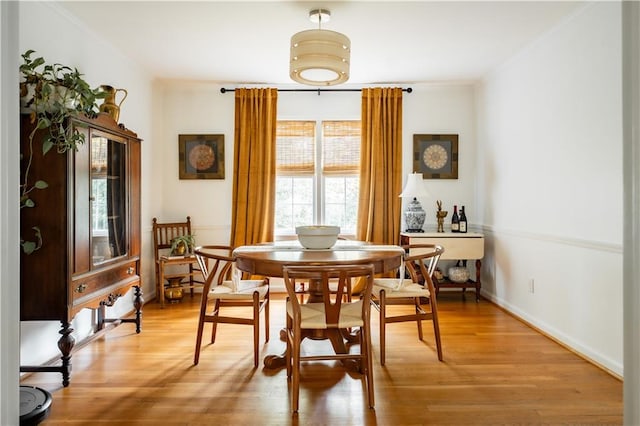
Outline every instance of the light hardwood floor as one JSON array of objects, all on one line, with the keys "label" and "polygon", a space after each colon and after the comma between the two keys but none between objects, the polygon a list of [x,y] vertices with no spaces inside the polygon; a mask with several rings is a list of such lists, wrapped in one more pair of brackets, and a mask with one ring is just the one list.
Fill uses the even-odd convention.
[{"label": "light hardwood floor", "polygon": [[[485,300],[476,303],[471,293],[463,300],[461,293],[441,293],[439,303],[444,362],[437,361],[430,322],[425,324],[425,342],[418,341],[415,323],[388,325],[387,362],[383,369],[379,364],[378,353],[377,312],[372,310],[374,351],[375,411],[367,408],[365,392],[359,375],[345,371],[340,364],[320,363],[302,366],[300,409],[298,417],[291,416],[285,369],[273,371],[253,368],[251,327],[236,325],[221,325],[216,343],[212,347],[205,342],[198,367],[192,365],[197,319],[198,301],[187,296],[182,303],[170,305],[163,310],[153,301],[144,307],[142,334],[136,335],[131,324],[124,324],[74,353],[70,387],[61,388],[59,373],[37,373],[23,378],[22,383],[41,387],[53,393],[53,402],[50,415],[43,425],[83,424],[146,425],[459,425],[532,424],[622,424],[622,382],[538,333]],[[277,338],[284,321],[283,298],[273,296],[271,315],[271,341],[262,348],[261,355],[283,352],[284,344]],[[326,342],[309,341],[309,352]]]}]

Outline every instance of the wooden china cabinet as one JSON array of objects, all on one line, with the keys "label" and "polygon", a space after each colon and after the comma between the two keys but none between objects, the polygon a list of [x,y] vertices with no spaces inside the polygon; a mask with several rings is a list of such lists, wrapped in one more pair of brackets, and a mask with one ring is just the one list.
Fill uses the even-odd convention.
[{"label": "wooden china cabinet", "polygon": [[[33,144],[33,155],[28,174],[29,182],[44,180],[49,187],[30,191],[29,196],[35,203],[34,208],[21,208],[21,237],[33,240],[33,227],[39,227],[42,235],[42,247],[30,254],[21,253],[20,270],[20,315],[22,321],[59,321],[61,326],[58,344],[61,354],[61,365],[20,366],[22,372],[61,372],[63,386],[69,386],[71,367],[71,353],[75,344],[71,322],[78,312],[86,308],[92,309],[95,323],[94,332],[89,339],[99,336],[113,325],[123,322],[135,323],[137,334],[141,329],[141,309],[143,304],[140,275],[141,229],[140,211],[141,141],[135,133],[118,124],[107,114],[102,113],[93,119],[80,116],[72,120],[76,130],[84,134],[85,140],[78,150],[60,154],[53,148],[46,155],[42,154],[42,142],[47,132],[38,129]],[[135,318],[107,318],[107,308],[112,306],[133,287]],[[29,156],[29,135],[33,129],[28,115],[22,114],[21,120],[22,183]]]}]

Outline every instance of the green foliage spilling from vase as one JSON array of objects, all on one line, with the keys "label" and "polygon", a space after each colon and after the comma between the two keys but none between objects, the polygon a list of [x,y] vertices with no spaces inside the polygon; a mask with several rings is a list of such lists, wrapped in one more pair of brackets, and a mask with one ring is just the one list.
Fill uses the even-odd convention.
[{"label": "green foliage spilling from vase", "polygon": [[[30,196],[31,191],[47,189],[48,185],[45,181],[32,178],[31,165],[35,149],[41,149],[43,156],[53,149],[60,155],[72,150],[77,150],[79,146],[85,142],[84,136],[71,122],[71,118],[79,114],[83,114],[89,117],[95,117],[99,109],[96,101],[105,97],[99,88],[94,89],[83,79],[83,75],[77,69],[57,63],[47,64],[43,57],[31,57],[36,52],[28,49],[22,56],[23,62],[20,66],[20,91],[21,111],[29,114],[31,123],[35,124],[33,131],[29,135],[29,151],[22,154],[21,161],[25,161],[20,188],[20,208],[36,208],[35,203]],[[21,246],[24,253],[29,254],[40,248],[43,241],[39,227],[35,225],[31,227],[34,233],[31,237],[21,236]],[[34,147],[34,137],[39,130],[48,131],[41,147]]]},{"label": "green foliage spilling from vase", "polygon": [[195,246],[195,235],[190,234],[186,234],[181,236],[176,237],[171,240],[171,255],[176,255],[178,256],[187,254],[192,253]]},{"label": "green foliage spilling from vase", "polygon": [[60,154],[72,149],[77,150],[78,146],[84,142],[84,135],[68,123],[68,119],[75,114],[84,114],[90,117],[95,116],[99,110],[97,103],[98,99],[104,98],[104,93],[98,88],[92,89],[78,70],[58,63],[47,64],[42,57],[32,58],[33,50],[28,50],[22,55],[23,63],[20,67],[21,80],[20,84],[21,106],[30,113],[31,121],[37,123],[36,129],[48,129],[49,133],[43,145],[43,152],[47,152],[54,146]]}]

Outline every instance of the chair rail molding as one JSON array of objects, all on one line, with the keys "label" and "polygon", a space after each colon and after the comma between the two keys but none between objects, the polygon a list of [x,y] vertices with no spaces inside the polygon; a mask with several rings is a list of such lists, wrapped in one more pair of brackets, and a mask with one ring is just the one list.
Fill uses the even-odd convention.
[{"label": "chair rail molding", "polygon": [[486,235],[504,236],[535,240],[551,243],[566,245],[583,248],[622,254],[623,250],[623,245],[603,242],[594,240],[588,240],[541,233],[523,231],[497,227],[490,225],[483,225],[473,227],[479,230]]},{"label": "chair rail molding", "polygon": [[[522,248],[529,248],[544,245],[554,246],[567,252],[575,264],[595,265],[594,259],[603,259],[603,264],[596,268],[600,277],[605,276],[614,282],[622,277],[623,245],[618,244],[496,227],[488,225],[474,227],[482,231],[487,242],[483,272],[483,289],[482,296],[524,322],[541,333],[618,378],[622,377],[623,372],[622,355],[618,358],[615,350],[603,346],[581,333],[575,322],[569,325],[561,322],[561,316],[550,314],[540,307],[542,303],[530,289],[526,295],[523,283],[535,276],[547,284],[542,294],[549,296],[549,292],[553,292],[554,286],[549,284],[550,280],[556,284],[561,283],[566,292],[559,290],[558,296],[568,303],[573,299],[563,299],[569,294],[575,294],[581,287],[572,277],[570,268],[557,271],[550,271],[543,265],[528,264],[526,259],[496,259],[495,245],[505,243],[510,249],[512,245]],[[595,303],[595,295],[585,292],[576,303]],[[607,341],[605,345],[615,342],[615,336],[608,340],[600,335],[599,339]],[[609,318],[609,326],[618,325],[617,319]],[[622,299],[614,309],[619,313],[622,308]],[[529,271],[522,270],[527,265],[531,266]],[[610,291],[622,291],[621,286]],[[590,318],[581,318],[588,322]]]}]

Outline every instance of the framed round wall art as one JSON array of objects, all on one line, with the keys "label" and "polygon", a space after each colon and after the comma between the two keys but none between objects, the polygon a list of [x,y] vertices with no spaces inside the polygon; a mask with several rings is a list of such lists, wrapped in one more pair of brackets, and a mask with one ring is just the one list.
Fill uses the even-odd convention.
[{"label": "framed round wall art", "polygon": [[424,179],[458,179],[458,134],[414,134],[413,167],[413,172],[418,173],[422,173]]},{"label": "framed round wall art", "polygon": [[193,135],[179,135],[179,179],[225,179],[224,164],[224,135],[220,134],[202,135],[191,134]]}]

